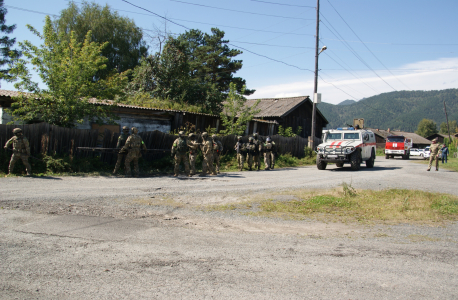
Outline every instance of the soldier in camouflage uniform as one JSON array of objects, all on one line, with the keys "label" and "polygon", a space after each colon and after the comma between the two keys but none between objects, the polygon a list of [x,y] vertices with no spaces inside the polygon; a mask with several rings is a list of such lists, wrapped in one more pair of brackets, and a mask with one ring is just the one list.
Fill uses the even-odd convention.
[{"label": "soldier in camouflage uniform", "polygon": [[131,161],[134,161],[134,168],[135,176],[139,176],[139,170],[138,161],[141,156],[141,149],[147,150],[146,146],[143,141],[141,137],[137,134],[139,130],[135,127],[131,128],[132,133],[127,139],[125,144],[121,150],[123,151],[127,151],[127,155],[125,161],[125,168],[126,176],[131,176],[131,167],[130,165]]},{"label": "soldier in camouflage uniform", "polygon": [[248,162],[249,170],[252,171],[253,160],[255,152],[256,152],[257,146],[258,145],[254,144],[254,139],[253,137],[249,137],[249,142],[246,146],[247,152],[247,158]]},{"label": "soldier in camouflage uniform", "polygon": [[261,162],[260,157],[262,154],[262,142],[259,138],[257,133],[253,133],[253,143],[256,145],[255,150],[253,154],[253,158],[254,164],[255,169],[260,170],[260,168]]},{"label": "soldier in camouflage uniform", "polygon": [[213,160],[215,164],[215,170],[218,175],[220,172],[220,157],[223,150],[223,146],[222,144],[217,138],[216,134],[213,134],[212,136],[213,150]]},{"label": "soldier in camouflage uniform", "polygon": [[264,156],[265,170],[267,170],[274,169],[275,159],[275,142],[271,141],[271,139],[269,136],[266,140],[266,142],[263,146],[264,150]]},{"label": "soldier in camouflage uniform", "polygon": [[9,168],[9,175],[13,173],[15,162],[20,159],[21,159],[26,168],[27,174],[28,176],[32,176],[31,167],[28,161],[28,157],[30,156],[30,148],[29,143],[27,138],[23,136],[22,130],[19,128],[15,128],[13,131],[14,136],[9,140],[7,142],[3,148],[7,149],[11,143],[13,147],[13,154],[10,161]]},{"label": "soldier in camouflage uniform", "polygon": [[117,160],[113,174],[116,174],[121,165],[122,161],[127,155],[127,150],[123,150],[122,148],[123,148],[129,136],[129,130],[127,126],[123,126],[121,135],[118,137],[118,141],[116,147],[118,149],[120,149],[118,153],[118,157]]},{"label": "soldier in camouflage uniform", "polygon": [[203,138],[201,149],[203,155],[202,168],[202,176],[206,176],[208,169],[212,174],[213,175],[217,175],[213,167],[213,159],[212,155],[213,149],[213,144],[211,140],[208,136],[208,132],[203,132],[202,135],[202,140]]},{"label": "soldier in camouflage uniform", "polygon": [[185,171],[187,176],[191,176],[190,173],[188,155],[187,157],[188,146],[184,137],[185,132],[181,131],[180,130],[178,137],[174,142],[172,146],[171,153],[175,160],[174,172],[174,176],[177,177],[179,173],[179,167],[182,160],[183,162],[185,167]]},{"label": "soldier in camouflage uniform", "polygon": [[241,171],[243,170],[243,166],[245,162],[245,157],[247,153],[246,145],[242,142],[242,136],[238,136],[238,140],[234,148],[236,150],[237,154],[237,160],[240,172]]},{"label": "soldier in camouflage uniform", "polygon": [[190,168],[191,170],[190,175],[195,175],[196,173],[195,163],[198,153],[198,149],[201,144],[202,143],[198,143],[195,139],[196,135],[194,133],[190,133],[189,136],[189,138],[187,142],[187,145],[189,149],[189,156]]},{"label": "soldier in camouflage uniform", "polygon": [[436,166],[436,171],[438,171],[439,167],[439,158],[440,144],[436,143],[438,142],[438,138],[436,138],[432,140],[432,143],[430,147],[430,156],[429,163],[427,171],[430,171],[433,161],[435,160]]}]

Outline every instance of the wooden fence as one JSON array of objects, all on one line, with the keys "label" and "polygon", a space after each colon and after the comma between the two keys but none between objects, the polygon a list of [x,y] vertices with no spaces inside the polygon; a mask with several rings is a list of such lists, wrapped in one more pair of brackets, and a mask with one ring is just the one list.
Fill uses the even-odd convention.
[{"label": "wooden fence", "polygon": [[[78,157],[90,157],[99,156],[102,161],[113,164],[116,159],[116,153],[100,153],[88,151],[78,151],[76,147],[92,147],[115,148],[119,134],[110,131],[106,129],[102,132],[95,130],[87,130],[64,128],[43,123],[38,124],[24,125],[0,125],[0,145],[4,145],[13,136],[12,131],[15,128],[21,128],[25,137],[29,140],[32,155],[43,154],[52,155],[56,154],[63,155],[68,155]],[[277,144],[279,154],[291,153],[294,157],[304,157],[304,148],[307,144],[307,139],[300,137],[285,137],[276,135],[270,138]],[[143,132],[139,134],[143,140],[148,149],[170,149],[177,136],[157,131]],[[237,140],[236,135],[218,136],[224,147],[224,153],[232,151]],[[169,152],[161,151],[156,152],[147,152],[145,159],[154,159],[169,155]],[[248,137],[244,136],[243,141],[248,143]],[[197,134],[197,140],[201,142],[201,136]],[[265,142],[266,136],[260,136]]]}]

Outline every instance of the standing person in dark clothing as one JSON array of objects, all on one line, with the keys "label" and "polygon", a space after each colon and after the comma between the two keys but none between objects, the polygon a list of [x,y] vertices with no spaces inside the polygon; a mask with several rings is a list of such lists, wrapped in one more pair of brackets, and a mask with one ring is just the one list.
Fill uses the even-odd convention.
[{"label": "standing person in dark clothing", "polygon": [[444,144],[441,150],[442,154],[442,162],[444,165],[444,159],[446,164],[447,162],[447,156],[449,155],[449,151],[448,147]]}]

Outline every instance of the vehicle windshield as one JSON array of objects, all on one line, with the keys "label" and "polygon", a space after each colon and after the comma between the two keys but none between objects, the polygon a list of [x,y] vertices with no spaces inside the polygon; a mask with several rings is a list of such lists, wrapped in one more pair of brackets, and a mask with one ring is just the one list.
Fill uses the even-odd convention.
[{"label": "vehicle windshield", "polygon": [[359,133],[355,132],[357,133],[344,133],[344,138],[345,140],[352,139],[359,139]]},{"label": "vehicle windshield", "polygon": [[387,140],[388,142],[403,143],[404,141],[404,137],[400,136],[389,136],[388,138],[387,136]]},{"label": "vehicle windshield", "polygon": [[326,140],[341,140],[342,134],[340,133],[328,133],[326,136]]},{"label": "vehicle windshield", "polygon": [[430,149],[430,147],[428,146],[423,150],[425,151],[429,151]]}]

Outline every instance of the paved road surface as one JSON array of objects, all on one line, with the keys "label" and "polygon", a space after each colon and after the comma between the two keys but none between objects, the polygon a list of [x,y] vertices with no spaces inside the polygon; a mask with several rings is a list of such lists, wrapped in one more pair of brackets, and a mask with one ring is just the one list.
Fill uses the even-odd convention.
[{"label": "paved road surface", "polygon": [[54,178],[0,178],[0,284],[0,299],[9,299],[278,299],[456,299],[458,295],[458,223],[440,227],[404,225],[375,225],[322,223],[314,221],[289,221],[242,216],[228,212],[207,212],[195,209],[196,205],[232,202],[251,195],[298,188],[317,189],[337,187],[344,181],[358,188],[406,188],[445,192],[457,195],[458,174],[444,170],[426,172],[426,166],[412,161],[378,159],[375,168],[353,172],[346,168],[339,169],[331,166],[323,172],[311,167],[259,172],[230,173],[208,178],[175,178],[171,177],[129,178],[58,177]]}]

